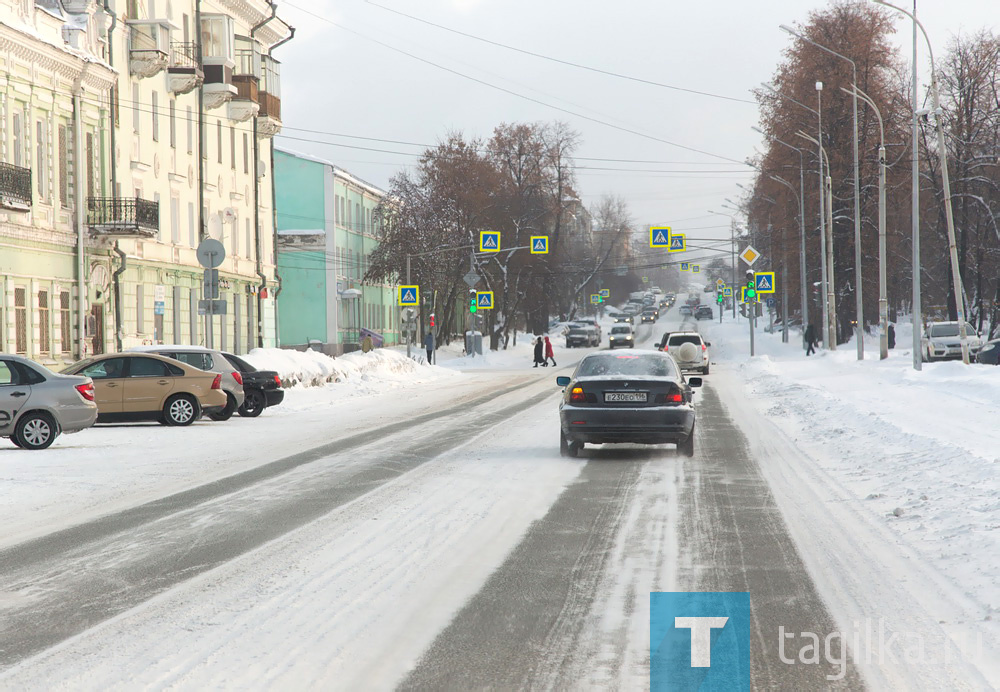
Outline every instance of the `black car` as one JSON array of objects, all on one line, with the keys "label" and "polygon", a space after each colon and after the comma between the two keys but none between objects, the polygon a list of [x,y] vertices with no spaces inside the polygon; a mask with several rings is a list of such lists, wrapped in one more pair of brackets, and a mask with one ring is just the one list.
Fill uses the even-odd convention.
[{"label": "black car", "polygon": [[701,387],[701,377],[685,378],[670,355],[658,351],[642,350],[623,354],[603,352],[588,356],[581,361],[572,377],[557,377],[557,384],[565,388],[560,408],[560,454],[575,457],[586,443],[676,444],[680,453],[693,457],[695,416],[692,387]]},{"label": "black car", "polygon": [[244,403],[237,411],[240,416],[247,417],[258,417],[265,408],[277,405],[283,401],[284,395],[279,374],[275,371],[259,370],[234,354],[223,352],[224,357],[242,374],[245,397]]},{"label": "black car", "polygon": [[714,319],[714,312],[711,306],[707,306],[703,305],[698,307],[695,311],[694,316],[696,320],[707,319]]},{"label": "black car", "polygon": [[976,361],[981,364],[1000,365],[1000,339],[987,342],[981,348],[976,357]]}]

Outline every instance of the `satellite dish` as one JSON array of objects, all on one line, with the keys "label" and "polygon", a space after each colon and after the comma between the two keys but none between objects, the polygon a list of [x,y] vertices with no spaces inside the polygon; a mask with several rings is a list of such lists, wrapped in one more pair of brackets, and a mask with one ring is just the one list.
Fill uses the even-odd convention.
[{"label": "satellite dish", "polygon": [[214,214],[209,217],[208,224],[208,237],[218,240],[221,240],[223,236],[223,227],[222,220],[218,214]]}]

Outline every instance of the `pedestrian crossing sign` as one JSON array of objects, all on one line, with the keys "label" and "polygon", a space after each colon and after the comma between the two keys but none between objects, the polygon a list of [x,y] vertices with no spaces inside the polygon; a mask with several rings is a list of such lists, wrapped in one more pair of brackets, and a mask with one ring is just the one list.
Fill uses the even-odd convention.
[{"label": "pedestrian crossing sign", "polygon": [[672,234],[669,238],[669,245],[668,252],[682,252],[686,250],[686,242],[684,234]]},{"label": "pedestrian crossing sign", "polygon": [[591,294],[590,297],[590,302],[593,304],[599,304],[602,302],[601,297],[599,294]]},{"label": "pedestrian crossing sign", "polygon": [[700,273],[700,265],[695,264],[691,264],[691,272],[694,273]]},{"label": "pedestrian crossing sign", "polygon": [[688,271],[689,269],[690,263],[686,262],[681,262],[680,267],[681,271]]},{"label": "pedestrian crossing sign", "polygon": [[670,248],[671,229],[668,227],[656,227],[650,226],[650,248]]},{"label": "pedestrian crossing sign", "polygon": [[755,280],[755,288],[758,293],[775,293],[775,272],[757,272],[754,274]]},{"label": "pedestrian crossing sign", "polygon": [[601,289],[599,292],[600,296],[605,299],[610,297],[610,293],[609,289]]},{"label": "pedestrian crossing sign", "polygon": [[500,233],[492,231],[481,231],[480,235],[479,252],[498,252],[500,249]]},{"label": "pedestrian crossing sign", "polygon": [[413,285],[407,286],[398,286],[398,305],[405,307],[415,307],[419,306],[419,286]]},{"label": "pedestrian crossing sign", "polygon": [[548,236],[531,236],[530,241],[531,254],[548,254]]},{"label": "pedestrian crossing sign", "polygon": [[492,291],[481,291],[476,293],[477,299],[477,306],[479,310],[489,309],[493,309],[494,305],[494,295]]},{"label": "pedestrian crossing sign", "polygon": [[725,286],[722,290],[723,292],[723,296],[729,298],[727,297],[732,297],[733,292],[732,287]]}]

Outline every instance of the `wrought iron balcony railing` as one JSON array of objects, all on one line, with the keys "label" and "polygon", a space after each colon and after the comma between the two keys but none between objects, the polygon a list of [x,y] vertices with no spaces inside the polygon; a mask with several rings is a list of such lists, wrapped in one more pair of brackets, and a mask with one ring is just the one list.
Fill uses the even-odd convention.
[{"label": "wrought iron balcony railing", "polygon": [[175,41],[170,43],[170,68],[182,68],[195,69],[200,67],[196,59],[197,53],[197,48],[195,43],[191,42],[179,42]]},{"label": "wrought iron balcony railing", "polygon": [[103,235],[154,237],[159,231],[159,203],[137,198],[88,197],[87,223],[92,234]]},{"label": "wrought iron balcony railing", "polygon": [[0,207],[17,210],[25,211],[30,209],[32,204],[32,175],[30,169],[3,162],[0,162]]}]

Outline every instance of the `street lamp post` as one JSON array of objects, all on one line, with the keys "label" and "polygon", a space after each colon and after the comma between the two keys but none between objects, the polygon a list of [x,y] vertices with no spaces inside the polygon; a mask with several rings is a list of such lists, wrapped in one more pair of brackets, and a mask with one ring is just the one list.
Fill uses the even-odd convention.
[{"label": "street lamp post", "polygon": [[887,252],[886,241],[886,161],[883,120],[880,111],[872,99],[855,85],[854,89],[858,97],[862,98],[873,110],[879,123],[880,139],[880,146],[878,151],[879,173],[878,229],[879,241],[879,311],[880,333],[880,359],[885,360],[888,356],[888,321],[887,298],[886,257]]},{"label": "street lamp post", "polygon": [[[861,234],[859,162],[858,97],[856,93],[851,92],[853,97],[853,176],[854,198],[855,256],[856,339],[857,345],[857,360],[864,360],[864,347],[863,338],[864,328],[861,262],[862,257]],[[852,85],[857,87],[857,71],[856,64],[853,60],[798,33],[786,25],[780,25],[781,29],[822,50],[851,64],[852,70]]]},{"label": "street lamp post", "polygon": [[[736,272],[735,233],[736,221],[734,216],[709,210],[708,214],[728,216],[731,220],[731,288],[733,292],[732,301],[732,313],[734,320],[736,316],[735,303],[736,305],[736,285],[735,278]],[[720,308],[720,316],[722,309]]]},{"label": "street lamp post", "polygon": [[[943,128],[943,111],[940,105],[939,88],[931,43],[924,27],[917,19],[915,15],[883,0],[873,0],[877,3],[894,9],[911,18],[915,26],[914,33],[914,45],[916,41],[916,28],[919,28],[927,43],[931,67],[931,87],[933,102],[933,110],[937,118],[937,134],[942,173],[942,181],[952,278],[961,344],[963,363],[969,364],[970,360],[963,289],[958,261],[948,166],[948,158]],[[917,180],[916,153],[917,130],[916,125],[917,110],[916,79],[916,55],[914,55],[914,133],[914,176]],[[913,327],[914,335],[914,360],[916,369],[921,369],[916,365],[920,356],[919,328],[915,314]],[[914,260],[916,268],[919,258],[915,248]],[[919,183],[913,182],[915,190]],[[918,207],[914,200],[914,211]],[[915,238],[919,235],[915,229]],[[914,228],[918,229],[916,220]]]},{"label": "street lamp post", "polygon": [[[783,342],[788,343],[787,295],[787,275],[786,264],[788,263],[783,261],[782,265],[783,305]],[[802,219],[802,197],[792,184],[780,177],[769,173],[768,177],[791,190],[799,203],[800,211],[799,215],[801,236],[804,240],[804,222]],[[804,272],[804,262],[802,265]]]}]

